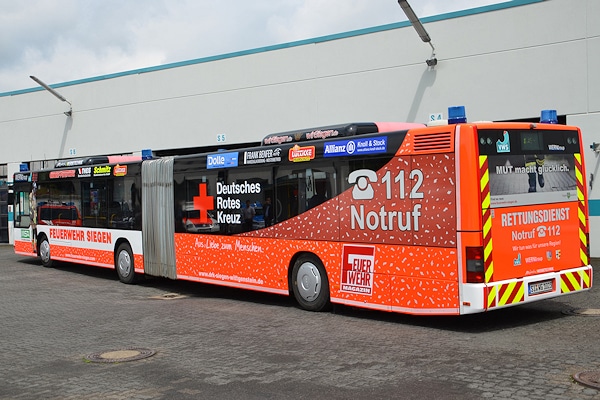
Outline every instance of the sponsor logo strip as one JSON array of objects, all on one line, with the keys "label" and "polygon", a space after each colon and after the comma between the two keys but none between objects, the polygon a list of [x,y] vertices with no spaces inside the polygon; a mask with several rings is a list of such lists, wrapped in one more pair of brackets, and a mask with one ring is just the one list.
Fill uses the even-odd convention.
[{"label": "sponsor logo strip", "polygon": [[387,137],[373,137],[375,138],[356,139],[331,142],[324,145],[324,157],[350,156],[383,153],[387,152]]},{"label": "sponsor logo strip", "polygon": [[212,169],[227,168],[238,167],[239,156],[238,152],[228,152],[230,153],[225,153],[211,154],[207,155],[207,169]]}]

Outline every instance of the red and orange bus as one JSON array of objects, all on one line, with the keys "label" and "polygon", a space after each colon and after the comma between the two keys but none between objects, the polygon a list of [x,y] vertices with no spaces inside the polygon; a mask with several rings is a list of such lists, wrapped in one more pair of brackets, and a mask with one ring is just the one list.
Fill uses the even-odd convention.
[{"label": "red and orange bus", "polygon": [[[260,146],[201,154],[132,161],[104,160],[45,171],[24,172],[15,175],[15,252],[39,257],[46,267],[58,260],[117,269],[120,280],[128,284],[145,274],[294,296],[303,309],[319,311],[334,303],[409,314],[471,314],[541,300],[590,289],[593,272],[589,262],[587,194],[580,129],[553,123],[463,123],[434,126],[400,123],[355,123],[267,135]],[[45,220],[35,213],[44,204],[63,205],[79,218],[76,224],[69,218]]]}]

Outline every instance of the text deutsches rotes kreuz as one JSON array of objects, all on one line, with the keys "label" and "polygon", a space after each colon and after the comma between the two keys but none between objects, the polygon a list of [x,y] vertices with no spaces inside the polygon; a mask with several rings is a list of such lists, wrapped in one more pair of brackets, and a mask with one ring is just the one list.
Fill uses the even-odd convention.
[{"label": "text deutsches rotes kreuz", "polygon": [[262,189],[260,183],[244,181],[243,183],[232,183],[228,184],[221,182],[217,182],[216,215],[217,223],[222,224],[241,224],[242,222],[240,211],[242,204],[241,199],[227,196],[225,195],[237,195],[260,194]]}]

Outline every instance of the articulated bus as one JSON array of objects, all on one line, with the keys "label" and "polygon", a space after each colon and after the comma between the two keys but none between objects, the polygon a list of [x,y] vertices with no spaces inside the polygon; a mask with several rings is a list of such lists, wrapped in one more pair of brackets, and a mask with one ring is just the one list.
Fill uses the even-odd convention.
[{"label": "articulated bus", "polygon": [[72,161],[57,169],[17,173],[14,178],[15,253],[38,257],[46,267],[59,260],[115,269],[121,282],[130,283],[145,275],[180,279],[293,296],[302,309],[322,311],[332,303],[410,314],[447,315],[479,313],[591,289],[593,272],[589,262],[587,192],[580,130],[576,127],[547,123],[460,122],[434,126],[403,123],[355,123],[267,135],[261,145],[200,154],[131,161],[102,158]]}]

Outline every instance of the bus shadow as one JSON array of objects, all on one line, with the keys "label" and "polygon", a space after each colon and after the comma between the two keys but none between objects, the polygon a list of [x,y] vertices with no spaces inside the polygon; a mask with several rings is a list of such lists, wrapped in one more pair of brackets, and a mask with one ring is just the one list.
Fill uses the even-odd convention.
[{"label": "bus shadow", "polygon": [[[444,330],[475,334],[521,327],[569,317],[566,313],[570,308],[564,303],[550,299],[544,301],[477,314],[457,316],[423,316],[384,312],[334,304],[327,312],[347,318],[354,318]],[[163,278],[150,277],[144,280],[141,284],[189,297],[200,298],[215,298],[273,306],[300,309],[293,296],[285,296],[215,285],[186,281],[176,281]],[[307,318],[311,318],[312,312],[304,311]]]},{"label": "bus shadow", "polygon": [[14,261],[23,264],[25,264],[33,266],[37,266],[42,267],[42,265],[39,259],[31,257],[26,258],[22,258],[19,256],[15,256],[15,257]]},{"label": "bus shadow", "polygon": [[263,292],[236,288],[190,281],[178,280],[172,280],[167,278],[155,277],[146,277],[137,284],[159,289],[168,293],[172,293],[192,298],[222,299],[259,304],[266,305],[286,307],[296,307],[293,297],[284,296]]},{"label": "bus shadow", "polygon": [[[457,316],[428,316],[403,314],[379,311],[334,304],[328,312],[348,318],[355,318],[436,329],[476,334],[526,326],[564,318],[573,317],[567,314],[573,308],[555,299],[549,299],[538,302],[477,314]],[[135,284],[154,288],[169,293],[174,293],[191,298],[216,298],[265,305],[292,308],[300,308],[292,296],[284,296],[262,292],[182,280],[173,280],[166,278],[145,276]],[[56,262],[52,268],[71,273],[111,281],[119,281],[115,270],[63,262]],[[38,260],[33,258],[19,259],[20,263],[44,268]],[[310,319],[311,312],[305,311]]]},{"label": "bus shadow", "polygon": [[[142,276],[132,287],[139,286],[151,287],[166,293],[175,293],[186,297],[195,298],[217,298],[244,301],[253,303],[286,307],[294,307],[296,303],[293,298],[290,297],[255,291],[182,280],[174,280],[162,277],[148,276]],[[47,269],[60,271],[66,273],[111,281],[119,282],[118,275],[114,269],[58,261],[54,261],[53,266]],[[41,262],[35,258],[18,258],[17,262],[42,270],[47,268],[42,266]]]},{"label": "bus shadow", "polygon": [[515,328],[536,324],[569,317],[566,313],[569,309],[565,304],[551,300],[545,300],[538,303],[523,305],[482,313],[466,315],[446,316],[426,316],[390,313],[335,305],[333,313],[350,317],[370,319],[386,322],[443,330],[475,334]]},{"label": "bus shadow", "polygon": [[[118,281],[118,276],[115,270],[110,268],[106,268],[95,266],[84,265],[80,264],[57,261],[54,261],[51,269],[54,269],[80,275],[85,276],[107,280]],[[38,260],[39,267],[44,268],[39,261]]]}]

